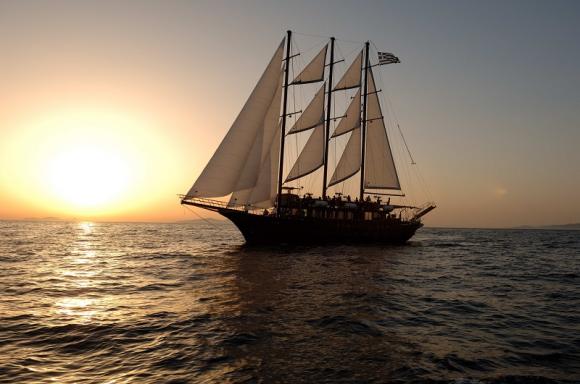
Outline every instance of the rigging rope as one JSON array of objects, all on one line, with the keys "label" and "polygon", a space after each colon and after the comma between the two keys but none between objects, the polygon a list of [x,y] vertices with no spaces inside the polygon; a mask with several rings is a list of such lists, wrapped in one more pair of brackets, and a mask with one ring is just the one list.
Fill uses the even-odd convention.
[{"label": "rigging rope", "polygon": [[[297,32],[293,31],[294,34],[310,37],[322,38],[326,39],[330,39],[331,36],[318,35],[314,34],[309,34]],[[365,42],[348,40],[337,38],[334,39],[336,40],[348,43],[359,44],[365,44],[363,43]]]},{"label": "rigging rope", "polygon": [[[410,172],[410,176],[414,174],[419,187],[429,201],[434,201],[430,190],[421,172],[419,167],[416,162],[412,156],[411,152],[401,128],[394,108],[386,88],[383,93],[384,93],[384,98],[386,102],[386,106],[392,115],[394,122],[397,126],[402,140],[411,161],[412,168],[414,172]],[[382,84],[382,75],[381,71],[378,71],[379,77]],[[376,46],[371,40],[371,43],[376,51],[378,51]]]},{"label": "rigging rope", "polygon": [[410,150],[408,146],[406,141],[399,124],[397,123],[398,130],[402,139],[406,149],[410,158],[411,162],[412,165],[416,165],[416,164],[413,158]]},{"label": "rigging rope", "polygon": [[185,208],[196,215],[197,216],[211,226],[217,229],[218,228],[216,225],[209,221],[205,218],[200,215],[187,205],[183,205],[184,209]]}]

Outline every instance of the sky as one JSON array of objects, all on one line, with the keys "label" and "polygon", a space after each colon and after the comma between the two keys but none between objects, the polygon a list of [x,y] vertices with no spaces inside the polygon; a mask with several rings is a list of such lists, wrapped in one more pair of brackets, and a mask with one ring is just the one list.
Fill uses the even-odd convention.
[{"label": "sky", "polygon": [[0,219],[52,217],[101,220],[162,221],[194,219],[198,216],[180,206],[177,195],[186,192],[220,143],[288,29],[313,36],[302,40],[305,47],[320,36],[336,36],[344,47],[370,39],[377,49],[395,53],[403,62],[380,70],[386,91],[431,197],[439,207],[425,218],[426,225],[461,227],[502,227],[580,222],[580,33],[580,3],[576,1],[93,1],[0,1]]}]

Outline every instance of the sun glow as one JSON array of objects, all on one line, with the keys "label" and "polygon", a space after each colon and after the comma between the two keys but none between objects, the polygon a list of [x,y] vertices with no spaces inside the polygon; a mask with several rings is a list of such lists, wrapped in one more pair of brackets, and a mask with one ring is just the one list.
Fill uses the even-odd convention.
[{"label": "sun glow", "polygon": [[121,203],[135,186],[136,178],[143,171],[139,165],[141,159],[130,142],[130,131],[135,123],[125,117],[116,115],[99,115],[85,111],[76,111],[45,122],[55,127],[50,131],[58,133],[57,138],[50,141],[39,156],[42,162],[41,183],[43,189],[56,205],[73,214],[84,214],[110,210]]},{"label": "sun glow", "polygon": [[55,109],[47,114],[41,114],[19,124],[7,141],[0,144],[0,161],[10,166],[0,169],[0,183],[8,188],[3,193],[9,193],[44,216],[55,216],[61,218],[114,218],[121,214],[126,216],[140,211],[167,192],[161,189],[170,185],[167,181],[172,175],[173,168],[169,163],[168,149],[174,148],[162,138],[158,129],[151,121],[136,113],[121,112],[113,109],[77,107],[73,109]]},{"label": "sun glow", "polygon": [[47,164],[47,172],[48,180],[53,192],[65,202],[81,207],[95,206],[110,203],[119,198],[127,189],[131,174],[128,162],[121,154],[110,148],[87,146],[81,146],[67,149],[50,159]]}]

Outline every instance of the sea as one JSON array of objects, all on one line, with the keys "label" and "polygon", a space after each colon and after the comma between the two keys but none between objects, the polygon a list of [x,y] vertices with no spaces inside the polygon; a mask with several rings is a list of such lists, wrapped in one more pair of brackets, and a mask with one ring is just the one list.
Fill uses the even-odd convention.
[{"label": "sea", "polygon": [[355,245],[247,247],[236,228],[227,222],[201,220],[182,224],[0,221],[0,383],[495,383],[580,383],[580,231],[567,230],[421,229],[406,246]]}]

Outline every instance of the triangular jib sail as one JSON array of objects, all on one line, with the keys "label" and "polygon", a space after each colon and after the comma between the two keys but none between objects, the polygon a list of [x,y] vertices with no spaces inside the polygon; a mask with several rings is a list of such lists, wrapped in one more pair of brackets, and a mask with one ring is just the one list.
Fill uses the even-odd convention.
[{"label": "triangular jib sail", "polygon": [[314,130],[305,145],[303,149],[286,179],[287,182],[294,180],[307,175],[313,172],[322,166],[324,161],[324,124],[319,124]]},{"label": "triangular jib sail", "polygon": [[[218,197],[227,195],[231,193],[252,189],[258,182],[263,171],[262,168],[267,165],[266,158],[277,158],[278,153],[272,154],[277,146],[273,144],[278,127],[284,41],[283,40],[244,106],[220,145],[194,184],[187,193],[186,197]],[[272,202],[275,196],[275,191],[274,196],[270,196]]]},{"label": "triangular jib sail", "polygon": [[303,112],[288,133],[291,134],[311,129],[315,127],[324,122],[324,95],[325,85],[323,84],[319,91],[315,95],[310,103]]},{"label": "triangular jib sail", "polygon": [[361,120],[360,116],[361,112],[361,94],[359,90],[355,95],[345,113],[345,115],[340,121],[332,136],[332,137],[336,137],[343,134],[360,127]]},{"label": "triangular jib sail", "polygon": [[366,147],[364,184],[365,188],[382,189],[391,189],[400,190],[401,188],[385,127],[377,91],[372,70],[369,67],[367,85],[368,89],[367,112],[366,143]]},{"label": "triangular jib sail", "polygon": [[360,86],[361,82],[362,59],[363,55],[361,51],[354,60],[351,65],[346,71],[335,87],[334,89],[335,91],[353,88]]},{"label": "triangular jib sail", "polygon": [[361,166],[361,131],[359,127],[358,129],[353,130],[336,168],[329,183],[329,187],[339,183],[349,178],[357,173]]},{"label": "triangular jib sail", "polygon": [[322,48],[322,49],[302,71],[294,80],[291,84],[304,84],[318,82],[324,80],[324,71],[326,59],[326,55],[328,44]]}]

